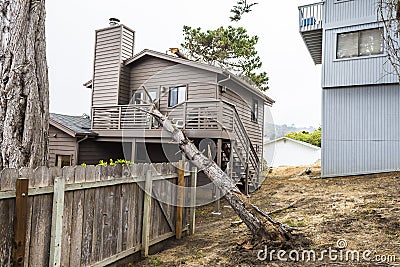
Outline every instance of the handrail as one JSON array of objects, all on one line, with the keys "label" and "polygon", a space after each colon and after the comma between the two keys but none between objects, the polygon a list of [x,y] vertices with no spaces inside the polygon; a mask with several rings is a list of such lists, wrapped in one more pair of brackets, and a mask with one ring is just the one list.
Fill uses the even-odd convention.
[{"label": "handrail", "polygon": [[[246,158],[247,156],[250,163],[256,172],[257,177],[259,176],[260,168],[260,160],[249,137],[237,110],[235,106],[227,101],[222,100],[220,101],[228,105],[233,109],[235,116],[236,121],[241,131],[242,136],[245,140],[240,141],[242,142],[244,147],[249,148],[249,152],[248,150],[247,153]],[[238,138],[242,138],[239,136],[238,134]]]},{"label": "handrail", "polygon": [[310,7],[317,5],[324,4],[325,2],[326,1],[321,1],[319,2],[313,3],[299,6],[298,9]]},{"label": "handrail", "polygon": [[249,145],[250,148],[256,157],[257,161],[258,162],[259,162],[259,158],[252,144],[251,140],[248,135],[243,124],[242,120],[241,120],[238,112],[235,106],[232,104],[226,101],[222,100],[222,102],[232,107],[234,111],[235,115],[237,118],[241,128],[245,134],[246,138],[248,139]]}]

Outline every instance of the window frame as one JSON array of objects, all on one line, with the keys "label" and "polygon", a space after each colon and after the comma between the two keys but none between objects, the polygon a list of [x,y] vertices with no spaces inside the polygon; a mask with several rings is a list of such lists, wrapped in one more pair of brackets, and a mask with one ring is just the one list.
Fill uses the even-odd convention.
[{"label": "window frame", "polygon": [[[150,100],[144,89],[137,89],[133,94],[133,104],[137,105],[146,104],[147,104],[146,101],[150,101]],[[160,92],[159,88],[152,88],[148,89],[148,91],[151,96],[153,92],[155,94],[155,98],[152,100],[158,100]],[[144,101],[139,101],[139,99],[143,100]],[[139,96],[139,98],[136,98],[136,96]]]},{"label": "window frame", "polygon": [[[383,36],[384,34],[384,29],[385,28],[377,26],[379,27],[373,27],[365,29],[350,31],[345,31],[336,33],[335,52],[334,62],[335,61],[352,60],[356,59],[369,58],[385,56],[385,45]],[[372,30],[377,30],[376,29],[381,30],[382,36],[382,52],[380,53],[368,55],[360,55],[360,40],[361,32]],[[339,36],[343,34],[350,34],[353,33],[357,33],[357,56],[349,57],[344,57],[340,58],[338,57],[339,41]]]},{"label": "window frame", "polygon": [[[172,108],[181,104],[187,101],[188,87],[188,85],[180,85],[176,86],[172,86],[168,88],[168,107],[171,108]],[[171,101],[171,92],[174,88],[175,89],[177,90],[176,97],[176,102],[174,102],[172,106]],[[184,96],[185,96],[183,101],[179,102],[179,90],[180,88],[184,88],[185,92]]]},{"label": "window frame", "polygon": [[[72,166],[72,160],[73,156],[72,155],[60,154],[56,154],[55,157],[55,166],[58,167],[63,168],[61,167],[68,166]],[[64,165],[62,164],[65,160],[66,159],[62,159],[65,157],[69,157],[69,165]],[[60,162],[61,164],[59,164]]]},{"label": "window frame", "polygon": [[251,120],[252,122],[256,122],[256,123],[258,122],[259,112],[259,106],[258,101],[257,99],[253,99],[252,103],[251,112]]}]

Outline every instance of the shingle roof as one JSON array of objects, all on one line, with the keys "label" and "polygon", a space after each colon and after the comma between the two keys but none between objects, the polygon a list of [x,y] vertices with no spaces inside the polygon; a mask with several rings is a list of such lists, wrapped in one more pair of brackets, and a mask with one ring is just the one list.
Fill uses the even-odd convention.
[{"label": "shingle roof", "polygon": [[77,135],[96,135],[96,133],[90,130],[91,126],[91,122],[90,118],[82,116],[74,116],[59,114],[51,113],[50,116],[50,124],[57,127],[58,126],[64,127],[72,132],[74,136]]}]

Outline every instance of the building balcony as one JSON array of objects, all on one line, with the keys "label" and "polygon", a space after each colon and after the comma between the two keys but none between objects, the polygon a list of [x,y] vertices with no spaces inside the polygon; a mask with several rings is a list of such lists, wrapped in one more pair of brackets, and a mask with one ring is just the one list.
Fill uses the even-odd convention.
[{"label": "building balcony", "polygon": [[324,2],[320,2],[318,3],[301,6],[299,8],[299,30],[310,54],[315,64],[322,64],[322,48],[323,26],[323,22]]},{"label": "building balcony", "polygon": [[[201,136],[202,131],[206,137],[208,133],[221,135],[219,137],[229,138],[230,133],[234,130],[234,123],[239,117],[234,106],[223,101],[215,100],[198,100],[184,102],[163,112],[167,112],[170,119],[180,128],[185,130],[189,136]],[[92,130],[107,136],[130,136],[135,137],[136,133],[140,136],[146,129],[146,136],[151,136],[155,137],[161,135],[161,128],[159,124],[148,112],[150,109],[150,105],[144,104],[132,104],[130,105],[122,105],[95,107],[92,108]]]}]

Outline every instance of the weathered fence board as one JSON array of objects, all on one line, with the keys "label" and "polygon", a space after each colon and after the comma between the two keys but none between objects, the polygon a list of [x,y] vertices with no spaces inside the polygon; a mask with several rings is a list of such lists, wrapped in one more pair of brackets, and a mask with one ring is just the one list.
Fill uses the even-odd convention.
[{"label": "weathered fence board", "polygon": [[[0,174],[0,266],[10,266],[12,259],[12,252],[14,236],[15,190],[16,178],[21,177],[29,179],[24,266],[103,266],[111,264],[140,250],[142,246],[142,230],[148,228],[147,248],[175,235],[176,209],[173,203],[177,202],[177,164],[164,164],[137,164],[130,166],[82,166],[58,168],[50,168],[41,167],[34,170],[27,168],[2,170]],[[143,219],[145,174],[148,169],[152,184],[149,190],[152,204],[148,207],[149,215],[147,219]],[[183,228],[188,220],[187,208],[183,208]],[[189,173],[185,172],[185,184],[190,184]],[[64,183],[61,190],[58,181],[55,185],[55,179]],[[187,193],[184,195],[185,203],[189,202]],[[58,202],[62,197],[63,201]]]}]

